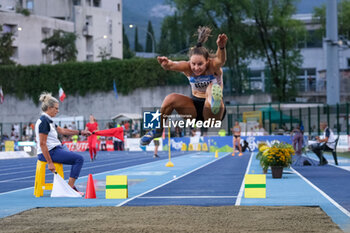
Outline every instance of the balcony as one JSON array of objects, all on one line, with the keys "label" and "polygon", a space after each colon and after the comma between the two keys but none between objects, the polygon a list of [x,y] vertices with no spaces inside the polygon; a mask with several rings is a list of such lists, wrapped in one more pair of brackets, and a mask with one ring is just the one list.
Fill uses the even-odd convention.
[{"label": "balcony", "polygon": [[86,24],[85,26],[84,24],[82,31],[82,35],[87,36],[93,36],[93,33],[92,26],[88,24]]}]

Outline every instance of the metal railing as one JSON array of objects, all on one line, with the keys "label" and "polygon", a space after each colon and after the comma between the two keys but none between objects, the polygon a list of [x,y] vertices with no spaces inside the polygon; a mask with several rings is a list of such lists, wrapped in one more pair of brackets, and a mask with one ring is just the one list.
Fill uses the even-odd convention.
[{"label": "metal railing", "polygon": [[262,111],[262,124],[264,129],[270,134],[274,134],[289,133],[295,127],[301,124],[304,128],[304,133],[310,136],[321,135],[320,122],[327,122],[328,126],[337,134],[343,134],[350,135],[350,129],[349,117],[350,109],[350,103],[339,104],[332,106],[324,104],[312,104],[308,103],[304,104],[284,103],[272,103],[268,104],[263,104],[241,105],[227,106],[228,112],[228,128],[231,128],[235,120],[242,121],[243,119],[243,112],[252,111]]}]

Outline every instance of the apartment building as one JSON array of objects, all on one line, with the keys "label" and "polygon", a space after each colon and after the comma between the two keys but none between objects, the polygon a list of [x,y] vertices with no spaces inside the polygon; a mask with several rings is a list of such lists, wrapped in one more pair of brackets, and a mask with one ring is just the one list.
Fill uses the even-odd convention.
[{"label": "apartment building", "polygon": [[[48,54],[44,51],[45,46],[41,41],[46,38],[50,37],[56,30],[62,30],[68,32],[74,32],[77,36],[76,45],[78,52],[77,61],[100,61],[102,57],[109,58],[117,58],[122,59],[123,50],[122,35],[122,0],[0,0],[0,24],[3,25],[3,32],[13,32],[15,40],[13,44],[15,52],[12,59],[17,63],[22,65],[43,64],[50,64],[54,63],[52,54]],[[28,12],[31,14],[26,16],[24,12]]]},{"label": "apartment building", "polygon": [[[326,102],[326,73],[327,65],[326,61],[327,57],[326,50],[326,42],[316,34],[316,30],[320,28],[320,24],[312,18],[312,14],[299,14],[292,17],[305,23],[306,31],[305,40],[302,41],[297,45],[303,58],[303,63],[299,71],[297,83],[298,95],[297,102]],[[350,41],[346,40],[341,36],[339,36],[338,47],[338,53],[340,76],[340,93],[342,101],[350,101],[350,95],[348,90],[350,89]],[[245,87],[248,93],[252,93],[252,94],[269,92],[267,81],[265,74],[266,64],[264,60],[258,59],[250,61],[249,67],[249,81]],[[234,91],[229,91],[230,85],[227,81],[225,88],[226,95],[231,95]]]}]

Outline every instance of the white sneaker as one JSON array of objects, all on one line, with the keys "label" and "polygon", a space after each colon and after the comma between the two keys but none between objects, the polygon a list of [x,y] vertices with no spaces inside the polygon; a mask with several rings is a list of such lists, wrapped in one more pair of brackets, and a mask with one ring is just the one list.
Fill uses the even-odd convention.
[{"label": "white sneaker", "polygon": [[221,104],[222,96],[223,98],[222,91],[221,87],[217,84],[213,84],[212,87],[212,97],[211,106],[211,110],[213,114],[217,114],[219,112]]}]

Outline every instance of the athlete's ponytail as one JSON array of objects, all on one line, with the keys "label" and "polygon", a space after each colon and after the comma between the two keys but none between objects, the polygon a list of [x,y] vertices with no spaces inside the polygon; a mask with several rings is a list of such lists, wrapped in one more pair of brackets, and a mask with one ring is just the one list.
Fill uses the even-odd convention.
[{"label": "athlete's ponytail", "polygon": [[198,34],[198,38],[196,47],[202,47],[203,45],[207,40],[210,35],[211,35],[212,29],[208,28],[210,27],[204,26],[199,26],[198,31],[197,29]]},{"label": "athlete's ponytail", "polygon": [[211,34],[212,29],[206,26],[199,26],[198,30],[197,28],[197,32],[195,35],[199,36],[198,37],[196,46],[191,48],[189,51],[189,57],[191,57],[193,55],[200,55],[204,56],[205,59],[207,59],[211,56],[208,51],[203,45],[208,39],[208,38]]}]

